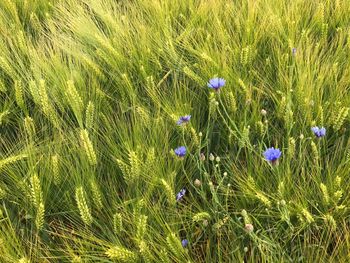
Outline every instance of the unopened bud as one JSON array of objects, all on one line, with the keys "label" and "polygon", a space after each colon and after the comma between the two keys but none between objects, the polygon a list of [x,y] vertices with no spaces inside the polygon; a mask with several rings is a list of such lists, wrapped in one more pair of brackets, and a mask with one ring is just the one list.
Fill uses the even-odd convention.
[{"label": "unopened bud", "polygon": [[210,161],[214,161],[215,159],[214,155],[211,153],[210,152],[209,159]]},{"label": "unopened bud", "polygon": [[245,227],[245,231],[248,233],[252,233],[254,230],[254,228],[252,224],[246,224]]},{"label": "unopened bud", "polygon": [[197,187],[200,187],[202,183],[201,182],[199,179],[195,179],[194,181],[194,185]]}]

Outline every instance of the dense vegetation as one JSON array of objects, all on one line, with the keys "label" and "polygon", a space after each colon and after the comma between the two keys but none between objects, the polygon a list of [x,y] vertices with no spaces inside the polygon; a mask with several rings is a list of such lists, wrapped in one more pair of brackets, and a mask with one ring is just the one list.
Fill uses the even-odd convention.
[{"label": "dense vegetation", "polygon": [[[0,262],[342,262],[350,260],[350,143],[349,139],[350,71],[350,2],[346,0],[244,0],[56,0],[0,0]],[[310,129],[317,126],[326,130]]]}]

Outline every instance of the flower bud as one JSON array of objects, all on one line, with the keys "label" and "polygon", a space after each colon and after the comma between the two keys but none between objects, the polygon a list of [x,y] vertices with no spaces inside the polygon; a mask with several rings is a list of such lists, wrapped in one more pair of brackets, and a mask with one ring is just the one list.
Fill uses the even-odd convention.
[{"label": "flower bud", "polygon": [[245,231],[248,233],[252,233],[254,230],[254,228],[252,224],[246,224],[245,227]]},{"label": "flower bud", "polygon": [[214,155],[211,153],[210,152],[209,159],[210,161],[214,161],[215,159]]},{"label": "flower bud", "polygon": [[202,184],[200,180],[199,179],[195,179],[194,181],[194,185],[197,187],[200,187]]}]

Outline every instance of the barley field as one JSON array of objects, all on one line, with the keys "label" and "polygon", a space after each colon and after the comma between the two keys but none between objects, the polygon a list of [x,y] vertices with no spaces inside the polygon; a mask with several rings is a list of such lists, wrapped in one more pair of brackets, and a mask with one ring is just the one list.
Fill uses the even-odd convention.
[{"label": "barley field", "polygon": [[350,262],[350,2],[345,0],[57,0],[0,0],[0,263],[85,262],[141,262],[186,263],[209,262]]}]

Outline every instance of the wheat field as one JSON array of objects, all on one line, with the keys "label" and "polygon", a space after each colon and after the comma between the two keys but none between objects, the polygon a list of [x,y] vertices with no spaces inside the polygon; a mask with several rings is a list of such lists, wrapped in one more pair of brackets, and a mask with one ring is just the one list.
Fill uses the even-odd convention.
[{"label": "wheat field", "polygon": [[103,0],[0,0],[0,263],[83,262],[193,262],[350,262],[350,115],[350,1],[344,0]]}]

